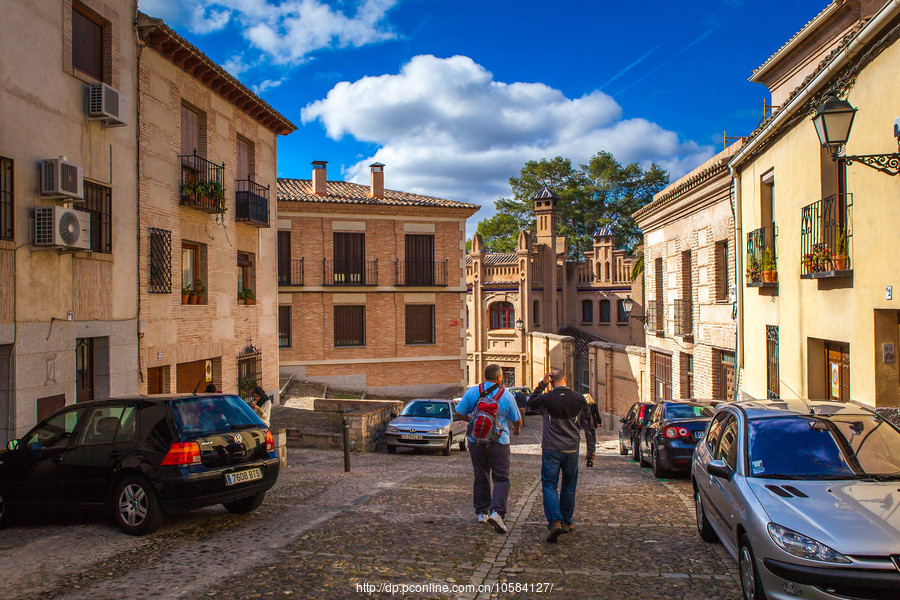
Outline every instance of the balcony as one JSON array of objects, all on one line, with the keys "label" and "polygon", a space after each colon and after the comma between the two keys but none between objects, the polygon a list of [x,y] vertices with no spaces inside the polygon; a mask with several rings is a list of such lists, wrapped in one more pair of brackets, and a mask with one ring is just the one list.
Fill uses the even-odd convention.
[{"label": "balcony", "polygon": [[654,300],[646,301],[647,330],[652,332],[659,333],[663,331],[663,304]]},{"label": "balcony", "polygon": [[279,262],[278,269],[278,285],[283,286],[304,286],[304,258],[290,260],[287,264]]},{"label": "balcony", "polygon": [[225,173],[224,164],[218,165],[202,157],[197,155],[196,151],[190,155],[180,155],[181,169],[181,205],[191,206],[210,213],[221,214],[225,213],[225,198],[224,179]]},{"label": "balcony", "polygon": [[359,261],[343,259],[323,259],[323,285],[328,286],[378,286],[378,259],[370,261]]},{"label": "balcony", "polygon": [[440,262],[424,261],[407,261],[395,260],[395,286],[447,286],[447,261]]},{"label": "balcony", "polygon": [[802,208],[801,233],[801,279],[814,279],[847,277],[852,275],[852,266],[850,254],[852,203],[852,194],[835,194]]},{"label": "balcony", "polygon": [[777,287],[777,262],[776,243],[777,231],[774,225],[760,228],[747,233],[746,258],[746,287]]},{"label": "balcony", "polygon": [[677,299],[673,301],[674,315],[674,334],[679,336],[690,337],[693,335],[692,309],[692,302],[688,299]]},{"label": "balcony", "polygon": [[269,187],[261,185],[249,179],[236,180],[236,210],[235,221],[244,222],[262,228],[269,228]]}]

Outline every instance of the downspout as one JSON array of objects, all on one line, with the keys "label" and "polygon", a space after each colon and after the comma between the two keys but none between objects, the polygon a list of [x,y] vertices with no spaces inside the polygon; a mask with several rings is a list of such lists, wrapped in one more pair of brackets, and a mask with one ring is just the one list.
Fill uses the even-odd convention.
[{"label": "downspout", "polygon": [[742,214],[741,191],[741,176],[733,165],[729,165],[732,181],[731,206],[735,224],[734,232],[735,238],[735,293],[736,303],[735,308],[737,320],[736,327],[736,384],[734,388],[734,400],[738,400],[741,377],[743,369],[744,350],[743,345],[744,340],[743,331],[743,278],[739,277],[743,269],[743,254],[740,250],[740,243],[742,239]]}]

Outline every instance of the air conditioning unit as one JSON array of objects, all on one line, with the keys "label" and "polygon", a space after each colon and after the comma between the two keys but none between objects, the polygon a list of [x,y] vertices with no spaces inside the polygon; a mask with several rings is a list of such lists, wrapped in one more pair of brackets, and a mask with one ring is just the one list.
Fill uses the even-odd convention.
[{"label": "air conditioning unit", "polygon": [[48,206],[35,208],[33,245],[40,247],[58,247],[80,249],[91,249],[90,214],[82,211],[78,211],[58,206]]},{"label": "air conditioning unit", "polygon": [[125,125],[125,98],[119,91],[105,83],[95,83],[90,85],[88,103],[88,116],[90,120],[102,120],[108,125]]},{"label": "air conditioning unit", "polygon": [[41,194],[47,196],[63,196],[76,199],[83,199],[83,169],[79,166],[68,162],[65,156],[61,156],[57,159],[47,159],[42,161],[41,174]]}]

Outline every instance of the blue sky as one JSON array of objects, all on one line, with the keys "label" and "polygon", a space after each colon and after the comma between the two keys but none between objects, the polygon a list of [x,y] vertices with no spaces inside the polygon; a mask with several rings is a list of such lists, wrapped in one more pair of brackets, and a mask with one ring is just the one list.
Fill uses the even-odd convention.
[{"label": "blue sky", "polygon": [[766,5],[743,0],[608,2],[597,0],[269,0],[140,0],[140,10],[163,19],[299,126],[298,132],[279,140],[278,176],[310,178],[312,160],[327,160],[329,178],[368,183],[368,165],[376,160],[385,163],[385,187],[486,205],[469,224],[470,234],[479,218],[492,214],[492,201],[510,195],[508,181],[527,161],[563,155],[582,165],[599,150],[610,150],[621,162],[660,163],[677,179],[722,148],[722,135],[746,135],[757,126],[768,91],[746,80],[758,66],[829,3],[825,0],[800,0]]}]

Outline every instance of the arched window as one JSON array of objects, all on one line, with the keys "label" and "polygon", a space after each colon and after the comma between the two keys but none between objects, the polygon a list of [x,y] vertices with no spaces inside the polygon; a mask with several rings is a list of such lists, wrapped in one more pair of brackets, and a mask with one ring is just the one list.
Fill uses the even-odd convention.
[{"label": "arched window", "polygon": [[532,322],[535,326],[540,324],[540,307],[539,300],[533,300],[533,307]]},{"label": "arched window", "polygon": [[619,323],[628,323],[628,316],[625,310],[624,299],[619,299],[617,303],[617,319]]},{"label": "arched window", "polygon": [[606,261],[605,266],[605,275],[606,273],[605,281],[611,281],[611,276],[610,263]]},{"label": "arched window", "polygon": [[602,323],[609,323],[611,316],[610,305],[610,301],[606,299],[602,299],[600,302],[600,314],[599,321]]},{"label": "arched window", "polygon": [[593,302],[590,300],[582,300],[582,323],[591,323],[593,320]]},{"label": "arched window", "polygon": [[515,319],[515,312],[513,304],[509,302],[496,302],[491,304],[489,308],[490,320],[490,329],[510,329],[514,327]]}]

